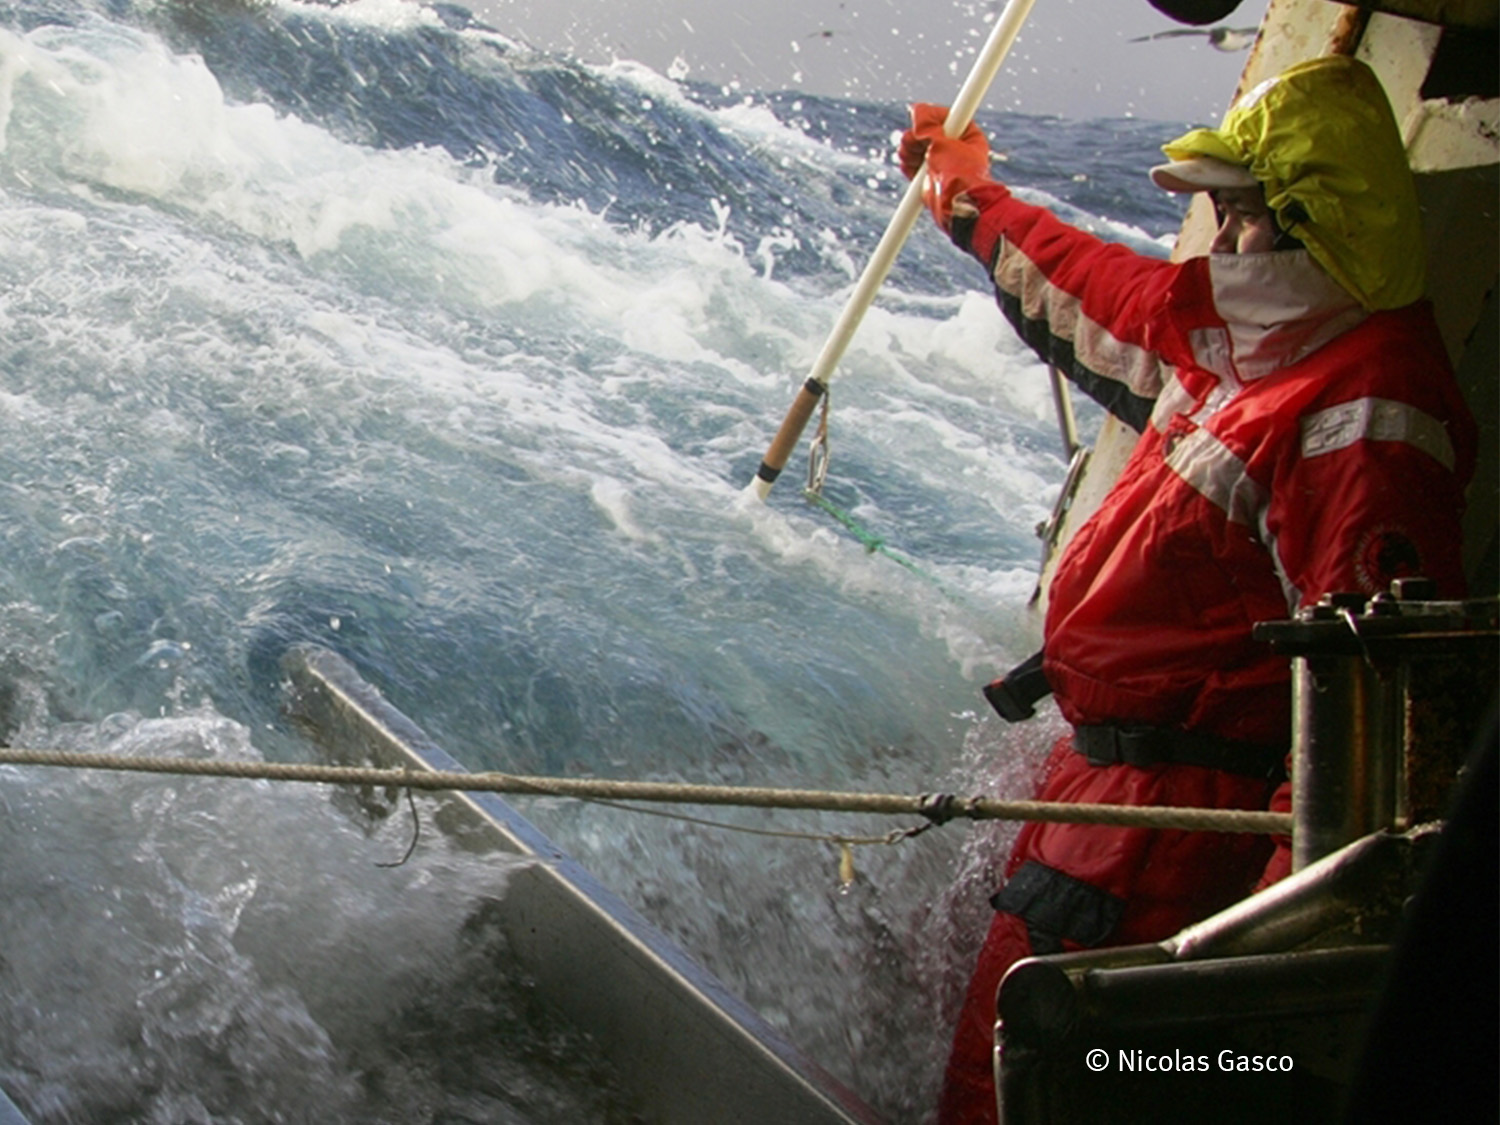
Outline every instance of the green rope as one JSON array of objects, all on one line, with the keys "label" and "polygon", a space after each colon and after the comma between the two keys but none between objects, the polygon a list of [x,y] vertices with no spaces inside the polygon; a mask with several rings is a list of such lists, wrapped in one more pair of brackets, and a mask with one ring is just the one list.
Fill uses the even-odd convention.
[{"label": "green rope", "polygon": [[962,600],[945,586],[939,578],[920,567],[912,560],[887,546],[885,538],[867,530],[856,521],[853,516],[829,502],[822,494],[810,489],[804,489],[803,497],[806,501],[834,518],[871,554],[879,554],[890,559],[931,584],[951,600],[958,602]]},{"label": "green rope", "polygon": [[880,554],[892,560],[928,583],[954,605],[970,611],[978,609],[970,598],[957,593],[936,576],[916,564],[912,559],[887,547],[885,539],[861,526],[852,515],[829,502],[821,492],[830,464],[829,441],[829,426],[831,411],[831,394],[825,389],[822,399],[818,428],[810,449],[808,479],[802,494],[805,501],[834,518],[871,554]]}]

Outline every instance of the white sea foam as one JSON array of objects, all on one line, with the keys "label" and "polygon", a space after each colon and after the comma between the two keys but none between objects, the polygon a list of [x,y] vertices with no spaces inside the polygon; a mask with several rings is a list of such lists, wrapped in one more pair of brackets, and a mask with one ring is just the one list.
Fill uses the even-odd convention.
[{"label": "white sea foam", "polygon": [[[998,754],[1001,738],[975,714],[977,684],[1028,649],[1037,548],[1030,531],[1061,477],[1043,370],[1013,342],[987,296],[888,292],[870,313],[833,383],[830,497],[923,573],[900,566],[796,498],[802,451],[764,506],[741,493],[848,292],[856,243],[829,228],[798,235],[830,268],[812,280],[786,265],[790,244],[779,229],[734,236],[724,202],[703,221],[627,228],[573,203],[537,200],[434,148],[373,148],[264,104],[235,104],[203,63],[145,32],[95,18],[0,37],[0,449],[7,455],[0,529],[0,651],[41,731],[78,716],[82,741],[113,745],[103,715],[125,713],[135,737],[162,730],[186,746],[210,727],[245,754],[276,719],[276,656],[292,640],[337,644],[474,766],[919,791],[991,783],[964,755],[975,738]],[[859,860],[865,881],[845,896],[811,844],[749,840],[569,806],[543,808],[544,827],[844,1077],[909,1111],[935,1080],[942,1014],[922,1011],[898,1028],[884,1014],[929,993],[919,959],[933,888],[949,879],[959,845],[931,839]],[[244,805],[204,785],[167,800],[134,788],[120,806],[146,822],[187,814],[192,852],[146,851],[141,866],[171,925],[141,943],[189,944],[187,917],[220,920],[212,950],[236,985],[202,984],[204,1027],[263,998],[280,1028],[257,1041],[267,1054],[305,1052],[299,1072],[344,1098],[350,1083],[326,1062],[341,1049],[330,999],[289,999],[270,947],[316,940],[301,934],[241,944],[318,893],[335,849],[361,850],[317,809],[294,803],[221,850],[212,830],[246,819]],[[623,68],[617,78],[798,168],[883,173],[879,164],[813,141],[753,108],[693,109],[671,85]],[[97,912],[86,850],[132,839],[101,783],[88,782],[75,854],[58,842],[63,918]],[[334,21],[429,18],[367,0],[326,15]],[[142,1005],[165,1016],[192,988],[169,972]],[[367,887],[349,916],[402,915],[410,905]],[[70,1070],[35,1096],[66,1116]],[[402,944],[454,942],[417,918]],[[362,946],[333,909],[309,920]],[[330,992],[351,984],[354,959],[327,969]],[[123,1077],[136,1062],[113,1056],[83,1065]],[[186,1053],[190,1034],[169,1020],[160,1032]],[[383,859],[405,842],[396,823],[380,839]]]}]

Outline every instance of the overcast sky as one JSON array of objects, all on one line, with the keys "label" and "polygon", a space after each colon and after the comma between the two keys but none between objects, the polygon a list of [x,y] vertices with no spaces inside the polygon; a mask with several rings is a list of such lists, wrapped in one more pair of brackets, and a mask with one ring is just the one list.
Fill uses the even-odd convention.
[{"label": "overcast sky", "polygon": [[[563,52],[591,63],[630,58],[665,73],[722,84],[738,81],[747,90],[794,89],[878,100],[950,102],[963,82],[1002,0],[482,0],[459,0],[492,26],[541,48]],[[1161,120],[1217,122],[1231,95],[1246,54],[1214,51],[1202,34],[1131,43],[1131,37],[1184,29],[1141,0],[1038,0],[985,105],[993,109],[1079,117],[1130,115]],[[1224,23],[1232,27],[1255,27],[1268,0],[1245,0]]]}]

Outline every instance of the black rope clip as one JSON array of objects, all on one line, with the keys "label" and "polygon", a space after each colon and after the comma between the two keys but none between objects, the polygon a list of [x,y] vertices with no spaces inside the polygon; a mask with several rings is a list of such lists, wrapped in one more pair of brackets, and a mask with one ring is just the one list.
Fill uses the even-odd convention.
[{"label": "black rope clip", "polygon": [[955,818],[970,815],[973,805],[973,799],[962,799],[954,794],[929,794],[919,796],[918,812],[934,825],[941,826]]}]

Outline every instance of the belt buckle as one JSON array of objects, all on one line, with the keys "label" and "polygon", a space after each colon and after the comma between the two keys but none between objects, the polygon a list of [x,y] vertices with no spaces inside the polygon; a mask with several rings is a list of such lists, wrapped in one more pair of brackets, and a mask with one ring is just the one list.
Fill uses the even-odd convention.
[{"label": "belt buckle", "polygon": [[1078,728],[1077,739],[1085,759],[1091,766],[1103,767],[1119,764],[1122,760],[1122,749],[1120,737],[1120,728],[1112,724],[1099,724]]}]

